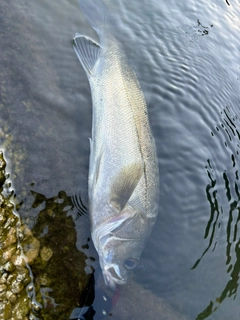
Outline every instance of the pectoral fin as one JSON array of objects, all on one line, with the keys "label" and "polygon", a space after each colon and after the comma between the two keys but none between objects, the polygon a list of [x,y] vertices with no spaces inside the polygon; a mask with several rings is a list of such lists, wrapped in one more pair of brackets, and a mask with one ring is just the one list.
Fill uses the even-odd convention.
[{"label": "pectoral fin", "polygon": [[97,158],[96,161],[94,175],[94,185],[96,185],[99,175],[102,158],[103,154],[102,151]]},{"label": "pectoral fin", "polygon": [[91,139],[89,139],[90,141],[90,154],[89,173],[89,199],[92,195],[92,193],[97,183],[97,182],[99,175],[101,163],[103,155],[103,152],[101,147],[100,153],[96,157],[94,162],[93,152],[93,148],[92,144],[93,144]]},{"label": "pectoral fin", "polygon": [[133,163],[133,164],[123,167],[120,172],[116,177],[112,185],[111,190],[110,199],[109,203],[115,210],[120,212],[122,210],[133,193],[140,179],[143,174],[143,168],[141,163]]},{"label": "pectoral fin", "polygon": [[91,39],[85,36],[76,33],[75,37],[73,40],[73,46],[77,56],[80,61],[86,72],[88,77],[93,73],[93,69],[99,57],[100,51],[100,45]]}]

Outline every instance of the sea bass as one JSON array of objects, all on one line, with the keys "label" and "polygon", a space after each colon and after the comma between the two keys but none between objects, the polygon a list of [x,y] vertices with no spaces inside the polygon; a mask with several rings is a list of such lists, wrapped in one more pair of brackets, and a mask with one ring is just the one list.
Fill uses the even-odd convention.
[{"label": "sea bass", "polygon": [[96,0],[79,0],[80,7],[89,23],[96,31],[99,37],[99,44],[88,37],[76,33],[74,40],[74,49],[87,75],[91,89],[93,113],[92,124],[92,137],[90,141],[90,155],[88,189],[92,239],[99,256],[100,263],[106,284],[113,288],[118,284],[126,284],[132,269],[136,267],[143,249],[146,240],[150,234],[158,214],[158,196],[159,182],[158,163],[154,141],[149,124],[146,101],[138,80],[134,72],[129,66],[124,52],[111,31],[112,23],[115,19],[109,15],[106,18],[107,10],[102,1]]}]

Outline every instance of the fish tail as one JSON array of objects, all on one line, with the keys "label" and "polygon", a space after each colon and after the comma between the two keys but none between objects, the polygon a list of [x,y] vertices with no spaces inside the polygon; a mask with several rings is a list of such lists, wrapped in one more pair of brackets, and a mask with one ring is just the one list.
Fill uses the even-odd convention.
[{"label": "fish tail", "polygon": [[110,14],[108,9],[102,0],[78,0],[80,8],[88,22],[95,31],[99,34],[102,30],[107,28],[111,25],[111,21],[113,21],[113,16],[112,18]]}]

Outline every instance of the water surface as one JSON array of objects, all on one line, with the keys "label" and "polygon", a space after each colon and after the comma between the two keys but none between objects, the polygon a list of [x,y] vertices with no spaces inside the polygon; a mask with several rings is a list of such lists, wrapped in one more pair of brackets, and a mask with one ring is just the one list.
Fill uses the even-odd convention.
[{"label": "water surface", "polygon": [[[239,304],[238,283],[240,258],[238,222],[240,218],[239,207],[239,181],[240,115],[239,80],[240,76],[239,5],[237,1],[159,1],[118,1],[105,1],[110,9],[121,21],[112,26],[131,64],[148,94],[150,122],[156,142],[160,174],[160,207],[158,221],[143,253],[141,267],[134,273],[134,281],[158,299],[162,299],[173,309],[187,319],[239,319]],[[20,0],[16,3],[12,0],[0,4],[0,44],[1,48],[0,69],[0,110],[1,144],[5,151],[19,208],[23,223],[36,230],[38,214],[53,200],[60,201],[59,191],[64,191],[66,201],[78,188],[86,204],[89,146],[88,138],[91,134],[91,97],[87,79],[73,51],[71,41],[76,31],[97,39],[96,35],[86,22],[78,7],[77,1],[34,1]],[[84,216],[76,221],[77,248],[87,254],[87,271],[91,266],[90,257],[98,258],[91,246],[83,248],[89,236],[89,222]],[[36,195],[43,195],[46,199],[33,207]],[[134,316],[134,307],[126,303],[129,318]],[[149,304],[154,309],[153,299],[144,306],[140,299],[139,308],[145,310]],[[151,318],[165,319],[161,311]],[[68,319],[69,315],[68,309],[62,317]],[[130,302],[132,291],[126,291]],[[119,316],[113,307],[113,318]],[[65,224],[58,226],[64,231]],[[101,319],[97,313],[94,319]]]}]

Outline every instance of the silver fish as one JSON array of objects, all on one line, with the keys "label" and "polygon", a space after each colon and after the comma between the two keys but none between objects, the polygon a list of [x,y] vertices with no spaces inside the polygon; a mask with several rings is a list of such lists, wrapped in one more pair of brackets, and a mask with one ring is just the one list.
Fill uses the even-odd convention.
[{"label": "silver fish", "polygon": [[77,33],[74,39],[74,49],[87,75],[91,87],[93,113],[92,126],[92,137],[90,141],[90,154],[88,190],[92,240],[99,255],[100,263],[106,284],[113,288],[118,284],[126,284],[132,269],[136,267],[143,249],[146,240],[150,234],[158,214],[158,198],[159,182],[158,163],[155,144],[149,125],[146,101],[138,80],[134,72],[129,66],[124,53],[111,31],[111,23],[115,19],[108,16],[106,19],[106,10],[102,1],[80,0],[80,7],[91,26],[96,30],[99,37],[100,43]]}]

